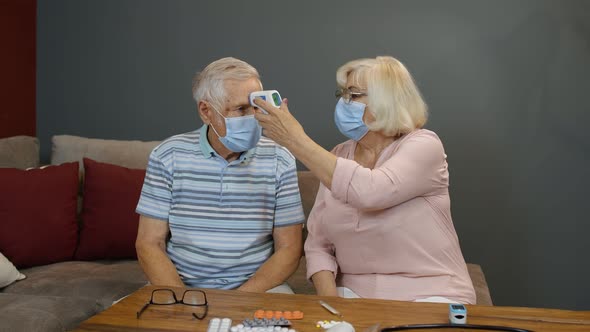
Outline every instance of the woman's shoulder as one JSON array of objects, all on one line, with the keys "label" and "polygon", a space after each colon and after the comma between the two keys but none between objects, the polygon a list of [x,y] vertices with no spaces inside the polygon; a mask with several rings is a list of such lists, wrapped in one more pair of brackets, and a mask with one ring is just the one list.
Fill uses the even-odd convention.
[{"label": "woman's shoulder", "polygon": [[404,136],[399,144],[397,149],[403,149],[408,151],[412,151],[412,153],[428,153],[426,152],[437,153],[442,152],[444,155],[444,147],[442,142],[438,135],[433,131],[426,129],[418,129],[409,133]]},{"label": "woman's shoulder", "polygon": [[417,129],[403,136],[400,145],[420,143],[419,144],[423,145],[427,145],[442,146],[442,142],[438,135],[433,131],[426,129]]},{"label": "woman's shoulder", "polygon": [[331,151],[334,155],[340,156],[347,155],[349,151],[353,149],[356,142],[352,140],[348,140],[346,141],[341,143],[335,146]]},{"label": "woman's shoulder", "polygon": [[421,128],[423,129],[418,129],[413,131],[406,135],[407,138],[417,138],[432,139],[437,141],[441,141],[438,135],[433,131],[426,129]]}]

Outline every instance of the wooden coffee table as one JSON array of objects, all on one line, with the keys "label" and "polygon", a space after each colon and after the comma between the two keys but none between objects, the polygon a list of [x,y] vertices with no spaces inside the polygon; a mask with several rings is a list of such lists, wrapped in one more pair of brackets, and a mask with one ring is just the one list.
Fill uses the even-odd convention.
[{"label": "wooden coffee table", "polygon": [[[358,332],[363,332],[369,327],[377,323],[382,327],[412,324],[439,323],[448,323],[448,304],[422,303],[365,299],[348,299],[307,295],[267,294],[249,293],[245,292],[203,289],[206,293],[209,304],[207,317],[201,321],[193,317],[191,312],[202,309],[179,304],[162,306],[150,305],[138,320],[135,314],[149,299],[154,286],[147,286],[132,294],[110,308],[83,322],[76,331],[206,331],[210,319],[216,317],[230,317],[235,325],[247,318],[252,318],[255,311],[259,309],[285,311],[301,311],[305,314],[303,320],[292,320],[292,328],[302,332],[308,331],[321,332],[321,328],[315,327],[318,320],[342,320],[319,305],[318,301],[323,300],[341,312],[344,320],[350,322]],[[549,309],[467,305],[468,323],[472,324],[508,326],[537,331],[590,331],[590,311],[573,311]],[[185,289],[175,288],[176,293],[180,295]],[[445,329],[445,331],[460,331],[453,329]]]}]

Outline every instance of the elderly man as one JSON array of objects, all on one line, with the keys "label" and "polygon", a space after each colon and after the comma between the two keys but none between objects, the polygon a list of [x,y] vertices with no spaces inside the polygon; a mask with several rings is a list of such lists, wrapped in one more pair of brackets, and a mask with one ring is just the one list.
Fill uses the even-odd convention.
[{"label": "elderly man", "polygon": [[285,281],[297,268],[302,251],[302,225],[304,218],[299,192],[294,158],[289,151],[267,138],[261,136],[261,128],[254,117],[255,109],[249,103],[248,97],[251,92],[263,90],[257,70],[243,61],[233,58],[223,58],[208,65],[193,81],[193,96],[204,125],[195,131],[171,137],[160,144],[151,153],[140,199],[136,210],[140,217],[136,248],[139,261],[150,282],[157,285],[229,289],[257,292],[292,292]]}]

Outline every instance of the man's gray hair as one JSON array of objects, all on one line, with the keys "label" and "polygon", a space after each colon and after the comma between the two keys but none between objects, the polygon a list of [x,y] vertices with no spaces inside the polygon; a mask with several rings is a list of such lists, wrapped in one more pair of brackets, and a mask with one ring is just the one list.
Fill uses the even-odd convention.
[{"label": "man's gray hair", "polygon": [[215,61],[206,66],[203,71],[199,72],[194,76],[192,86],[192,92],[194,100],[198,103],[200,101],[206,101],[210,103],[220,111],[222,109],[226,95],[225,84],[225,80],[233,80],[244,81],[253,78],[260,80],[259,72],[251,65],[241,60],[231,57],[226,57]]}]

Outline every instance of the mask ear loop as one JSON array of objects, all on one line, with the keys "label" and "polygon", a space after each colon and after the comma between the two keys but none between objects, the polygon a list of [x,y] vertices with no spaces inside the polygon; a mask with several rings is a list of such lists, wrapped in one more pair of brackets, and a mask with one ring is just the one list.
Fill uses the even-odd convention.
[{"label": "mask ear loop", "polygon": [[212,124],[209,124],[209,126],[212,130],[213,129],[214,132],[220,139],[221,137],[216,130]]},{"label": "mask ear loop", "polygon": [[[207,103],[211,109],[212,109],[224,119],[225,122],[226,117],[225,117],[214,107],[213,106],[210,102],[207,102]],[[221,137],[216,130],[212,124],[213,123],[209,123],[208,126],[213,129],[214,132],[220,139]]]}]

